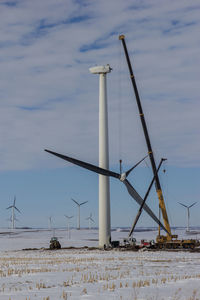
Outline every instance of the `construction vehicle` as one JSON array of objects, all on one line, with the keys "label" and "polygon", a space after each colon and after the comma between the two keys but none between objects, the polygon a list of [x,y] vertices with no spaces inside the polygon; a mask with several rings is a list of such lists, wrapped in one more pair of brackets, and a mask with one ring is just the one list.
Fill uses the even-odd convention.
[{"label": "construction vehicle", "polygon": [[123,246],[126,246],[124,247],[129,246],[136,246],[136,239],[132,237],[128,237],[128,238],[123,239]]},{"label": "construction vehicle", "polygon": [[140,244],[139,247],[140,249],[145,248],[153,249],[157,248],[156,244],[154,240],[147,241],[146,239],[142,239]]},{"label": "construction vehicle", "polygon": [[[158,196],[159,204],[159,212],[161,211],[165,228],[168,235],[161,235],[160,230],[160,225],[158,231],[158,235],[156,239],[156,244],[158,248],[193,248],[199,244],[199,242],[195,240],[178,240],[178,235],[172,235],[165,204],[162,190],[155,161],[153,152],[146,123],[141,103],[140,98],[132,68],[126,44],[124,35],[120,35],[118,40],[121,40],[123,47],[130,74],[130,77],[133,87],[138,108],[140,118],[145,138],[149,156],[154,177],[155,177],[155,183],[156,191]],[[139,213],[139,216],[136,216],[137,219],[135,223],[137,222],[141,213]],[[143,206],[146,200],[144,199]]]},{"label": "construction vehicle", "polygon": [[50,241],[50,247],[48,247],[52,250],[56,249],[60,249],[61,247],[61,246],[60,242],[59,242],[57,237],[52,237]]}]

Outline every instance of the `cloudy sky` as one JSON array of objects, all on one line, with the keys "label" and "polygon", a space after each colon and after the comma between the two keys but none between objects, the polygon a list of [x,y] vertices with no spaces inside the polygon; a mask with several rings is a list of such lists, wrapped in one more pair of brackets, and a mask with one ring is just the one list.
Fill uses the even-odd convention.
[{"label": "cloudy sky", "polygon": [[[92,212],[98,225],[98,176],[70,165],[45,153],[43,149],[48,148],[98,165],[98,76],[89,73],[90,66],[109,63],[113,70],[108,76],[109,137],[110,149],[110,168],[117,171],[119,158],[123,160],[124,170],[146,155],[146,147],[125,59],[122,47],[118,39],[119,33],[125,35],[157,162],[164,156],[168,158],[165,173],[160,174],[173,225],[185,225],[185,212],[182,207],[178,207],[177,201],[187,204],[199,201],[193,213],[193,224],[198,225],[200,201],[199,179],[200,175],[200,123],[199,118],[200,104],[199,100],[200,88],[199,82],[200,76],[200,50],[199,27],[200,1],[196,0],[187,1],[131,0],[103,0],[99,1],[81,0],[1,0],[0,5],[0,156],[1,199],[0,226],[8,225],[9,212],[5,210],[16,194],[17,202],[23,213],[19,218],[19,226],[46,225],[48,216],[53,214],[55,225],[64,225],[63,213],[77,215],[70,197],[75,198],[79,201],[89,201],[88,207],[83,208],[83,225],[87,225],[84,219]],[[112,225],[129,226],[136,212],[137,207],[120,184],[111,181]],[[132,181],[143,196],[152,174],[146,162],[133,175]],[[149,205],[157,210],[157,200],[153,192],[148,201]],[[145,214],[139,225],[154,225]],[[122,216],[120,207],[125,207]]]}]

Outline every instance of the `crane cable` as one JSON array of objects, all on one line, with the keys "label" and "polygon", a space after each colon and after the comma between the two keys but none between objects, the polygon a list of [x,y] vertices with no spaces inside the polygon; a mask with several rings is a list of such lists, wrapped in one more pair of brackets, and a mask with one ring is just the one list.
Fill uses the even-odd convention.
[{"label": "crane cable", "polygon": [[117,115],[118,133],[118,157],[120,165],[120,173],[122,173],[123,172],[122,167],[122,159],[123,161],[122,152],[122,145],[123,147],[122,138],[122,100],[121,102],[122,96],[122,92],[121,94],[122,88],[122,51],[120,43],[118,49],[119,49],[118,54],[119,67],[118,78],[118,102]]},{"label": "crane cable", "polygon": [[[119,63],[118,68],[119,68],[118,72],[118,76],[117,81],[118,81],[117,94],[117,101],[118,99],[117,108],[117,119],[118,137],[118,157],[120,172],[121,173],[123,172],[123,168],[122,166],[124,149],[123,148],[123,115],[122,96],[122,61],[123,63],[122,54],[122,48],[120,43],[119,42],[118,53],[118,61]],[[144,161],[149,171],[149,177],[151,173],[152,175],[151,168],[147,162],[146,158]]]}]

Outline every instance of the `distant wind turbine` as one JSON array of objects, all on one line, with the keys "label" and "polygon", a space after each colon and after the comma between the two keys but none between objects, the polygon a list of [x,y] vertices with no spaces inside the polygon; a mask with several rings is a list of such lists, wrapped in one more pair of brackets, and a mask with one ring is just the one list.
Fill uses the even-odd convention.
[{"label": "distant wind turbine", "polygon": [[52,229],[52,217],[51,215],[48,219],[49,227],[49,229]]},{"label": "distant wind turbine", "polygon": [[67,225],[68,235],[69,240],[70,238],[70,219],[74,217],[75,216],[69,216],[65,215],[65,216],[67,219]]},{"label": "distant wind turbine", "polygon": [[[55,227],[52,227],[53,221],[52,222],[53,217],[51,216],[48,218],[49,222],[49,228],[52,232],[54,238],[55,236]],[[53,230],[52,231],[52,229],[53,229]]]},{"label": "distant wind turbine", "polygon": [[71,198],[72,201],[77,205],[78,209],[77,224],[77,229],[80,230],[80,206],[83,205],[88,202],[89,201],[87,201],[80,203],[79,203],[75,200]]},{"label": "distant wind turbine", "polygon": [[10,228],[10,224],[12,224],[12,216],[11,216],[5,220],[9,222],[8,225],[9,223],[8,228]]},{"label": "distant wind turbine", "polygon": [[16,218],[15,215],[15,211],[13,210],[17,210],[20,214],[21,213],[19,209],[17,208],[15,204],[16,200],[16,196],[14,196],[14,198],[13,205],[10,206],[5,209],[12,209],[11,221],[12,223],[12,229],[16,228],[15,227],[15,222]]},{"label": "distant wind turbine", "polygon": [[191,207],[195,205],[197,202],[195,202],[189,206],[186,206],[186,205],[179,202],[178,201],[179,204],[186,208],[187,208],[187,231],[189,232],[190,231],[189,227],[190,217],[190,211],[189,211]]},{"label": "distant wind turbine", "polygon": [[[11,229],[12,227],[12,215],[7,219],[6,219],[9,223],[8,227],[10,227],[9,225],[11,224]],[[16,217],[14,213],[14,221],[19,221]]]},{"label": "distant wind turbine", "polygon": [[90,216],[85,219],[88,220],[89,224],[88,228],[91,229],[91,222],[95,223],[93,219],[92,218],[92,213],[90,213]]}]

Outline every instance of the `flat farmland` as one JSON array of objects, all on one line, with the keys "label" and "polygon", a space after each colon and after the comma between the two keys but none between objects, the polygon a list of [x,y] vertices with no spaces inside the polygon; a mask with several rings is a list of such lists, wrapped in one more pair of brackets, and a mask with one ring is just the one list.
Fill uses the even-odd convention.
[{"label": "flat farmland", "polygon": [[[177,252],[155,251],[157,252],[142,251],[136,252],[112,250],[110,251],[82,249],[65,249],[50,251],[44,249],[51,233],[47,231],[36,231],[30,232],[24,231],[17,234],[13,234],[8,237],[8,232],[1,236],[1,243],[8,243],[9,238],[11,250],[1,250],[0,263],[0,300],[28,300],[39,299],[43,300],[62,299],[140,299],[182,299],[200,299],[200,253],[194,253],[182,251]],[[67,239],[66,231],[60,229],[56,234],[60,236],[61,244],[67,244],[64,246],[78,242],[80,247],[89,243],[94,247],[97,242],[98,232],[94,230],[76,231],[72,232],[72,237],[71,241]],[[39,250],[21,250],[29,245],[33,246],[32,241]],[[120,238],[125,233],[119,232],[114,233]],[[21,249],[14,250],[15,247],[19,249],[21,244]]]}]

